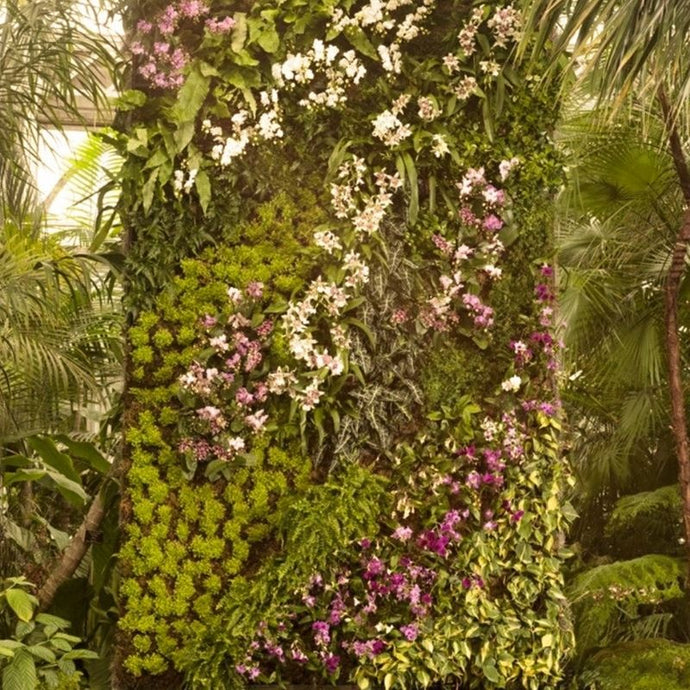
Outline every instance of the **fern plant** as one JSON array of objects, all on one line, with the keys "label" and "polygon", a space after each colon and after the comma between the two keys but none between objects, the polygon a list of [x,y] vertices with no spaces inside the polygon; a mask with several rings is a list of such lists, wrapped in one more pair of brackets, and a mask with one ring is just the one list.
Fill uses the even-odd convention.
[{"label": "fern plant", "polygon": [[643,622],[649,613],[662,613],[664,605],[682,600],[683,595],[684,569],[683,560],[662,555],[647,555],[636,559],[600,565],[589,569],[576,576],[569,586],[568,595],[575,617],[575,628],[578,658],[583,659],[593,648],[605,646],[622,638],[629,637],[636,626],[638,630],[644,630],[645,626],[660,625],[661,619],[656,618]]},{"label": "fern plant", "polygon": [[683,543],[682,535],[681,512],[682,505],[678,485],[674,484],[651,491],[641,492],[623,497],[618,500],[606,524],[605,533],[610,542],[611,551],[619,557],[629,558],[651,552],[678,555]]}]

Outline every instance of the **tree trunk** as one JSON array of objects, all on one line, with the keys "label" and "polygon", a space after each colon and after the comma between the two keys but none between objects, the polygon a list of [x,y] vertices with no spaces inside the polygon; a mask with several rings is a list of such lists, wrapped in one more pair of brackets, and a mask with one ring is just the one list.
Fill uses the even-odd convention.
[{"label": "tree trunk", "polygon": [[671,263],[665,288],[665,335],[668,366],[672,429],[675,442],[683,506],[683,518],[688,564],[690,569],[690,455],[682,375],[682,363],[680,338],[678,330],[678,299],[681,283],[685,269],[685,259],[690,238],[690,208],[684,212],[682,224],[677,236],[672,255]]},{"label": "tree trunk", "polygon": [[105,513],[105,504],[100,490],[95,497],[82,523],[63,553],[58,562],[38,592],[37,595],[41,609],[44,610],[49,607],[59,587],[73,575],[87,551],[91,540],[90,537],[99,530],[102,521]]},{"label": "tree trunk", "polygon": [[664,294],[665,341],[668,366],[672,434],[675,442],[683,508],[683,516],[686,556],[688,564],[687,583],[690,584],[690,455],[683,383],[681,348],[678,319],[678,302],[681,285],[685,272],[686,257],[690,241],[690,173],[676,124],[676,115],[670,105],[664,88],[662,85],[656,94],[661,107],[668,137],[669,148],[685,202],[686,207],[674,244]]}]

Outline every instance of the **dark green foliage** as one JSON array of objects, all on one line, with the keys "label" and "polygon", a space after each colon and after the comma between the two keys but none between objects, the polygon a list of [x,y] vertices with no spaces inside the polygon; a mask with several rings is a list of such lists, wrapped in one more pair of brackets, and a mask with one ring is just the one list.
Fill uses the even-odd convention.
[{"label": "dark green foliage", "polygon": [[269,621],[283,613],[314,573],[327,572],[340,562],[347,563],[358,538],[365,534],[374,536],[378,533],[380,516],[391,511],[384,480],[367,469],[351,464],[335,472],[325,484],[313,486],[297,497],[283,501],[274,516],[282,548],[275,555],[265,554],[257,570],[246,576],[236,577],[219,600],[217,613],[195,629],[195,636],[186,652],[179,655],[179,664],[186,672],[193,688],[225,688],[242,687],[242,682],[234,672],[235,659],[242,657],[253,638],[260,621]]},{"label": "dark green foliage", "polygon": [[690,685],[690,646],[662,639],[649,639],[613,645],[595,654],[587,663],[582,673],[577,677],[577,690],[686,690]]},{"label": "dark green foliage", "polygon": [[679,555],[682,548],[681,540],[682,534],[681,511],[682,502],[678,485],[674,484],[654,490],[625,496],[618,500],[606,524],[605,532],[610,544],[611,552],[620,558],[630,558],[652,552]]}]

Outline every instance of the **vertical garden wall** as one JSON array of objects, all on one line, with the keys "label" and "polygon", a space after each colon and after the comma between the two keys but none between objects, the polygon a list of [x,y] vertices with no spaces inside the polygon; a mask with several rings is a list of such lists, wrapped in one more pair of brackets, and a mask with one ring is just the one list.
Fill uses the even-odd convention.
[{"label": "vertical garden wall", "polygon": [[554,334],[549,205],[562,171],[548,135],[556,116],[556,98],[534,87],[541,66],[521,67],[510,58],[520,34],[520,14],[510,5],[449,0],[204,2],[177,0],[168,5],[143,3],[130,13],[134,88],[120,100],[126,153],[124,208],[129,229],[126,296],[130,317],[121,571],[120,688],[237,688],[253,683],[354,682],[361,688],[418,688],[442,681],[469,688],[553,688],[572,637],[561,587],[562,539],[568,516],[561,499],[564,473],[558,450],[558,401],[553,388],[558,346]]}]

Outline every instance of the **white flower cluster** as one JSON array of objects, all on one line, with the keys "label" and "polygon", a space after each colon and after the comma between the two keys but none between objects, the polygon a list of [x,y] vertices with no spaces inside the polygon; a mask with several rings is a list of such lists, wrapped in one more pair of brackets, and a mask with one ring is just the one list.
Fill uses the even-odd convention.
[{"label": "white flower cluster", "polygon": [[231,164],[234,159],[243,155],[249,144],[258,139],[268,141],[278,138],[282,138],[284,133],[281,124],[278,92],[274,89],[271,93],[263,92],[260,95],[261,104],[267,109],[260,113],[256,121],[252,122],[250,112],[242,108],[231,117],[232,132],[231,136],[226,136],[221,127],[212,125],[211,121],[207,119],[202,122],[202,131],[213,137],[214,144],[211,150],[211,158],[217,162],[222,167],[226,167]]},{"label": "white flower cluster", "polygon": [[482,72],[492,77],[496,77],[500,74],[501,70],[501,66],[497,61],[493,60],[483,60],[485,61],[480,61],[479,65]]},{"label": "white flower cluster", "polygon": [[462,101],[466,100],[468,97],[476,92],[478,84],[475,78],[469,75],[462,78],[454,88],[454,92],[458,99]]},{"label": "white flower cluster", "polygon": [[303,54],[288,54],[285,60],[272,66],[272,75],[276,85],[280,88],[290,89],[297,85],[308,85],[316,81],[325,81],[326,85],[322,90],[310,90],[306,97],[299,101],[300,105],[307,108],[323,107],[334,108],[345,102],[347,88],[353,85],[357,85],[366,74],[366,70],[353,49],[342,53],[338,47],[332,44],[325,44],[321,39],[315,39],[310,50]]},{"label": "white flower cluster", "polygon": [[[498,8],[485,22],[492,34],[493,40],[485,59],[479,61],[479,71],[487,77],[495,78],[501,73],[501,63],[494,58],[494,48],[507,48],[509,43],[520,39],[522,20],[520,12],[512,5],[502,8]],[[486,5],[480,5],[473,10],[470,16],[462,26],[457,36],[460,52],[447,54],[443,58],[443,65],[450,75],[460,74],[462,64],[475,54],[478,46],[477,37],[479,30],[487,15]],[[477,84],[476,77],[465,75],[452,87],[455,94],[460,100],[464,100],[477,91]]]},{"label": "white flower cluster", "polygon": [[493,15],[486,23],[491,30],[495,40],[495,46],[504,48],[508,46],[508,42],[519,40],[521,35],[522,19],[520,12],[511,5],[506,7],[497,9]]},{"label": "white flower cluster", "polygon": [[392,147],[396,146],[401,142],[412,134],[412,132],[408,125],[403,124],[395,114],[391,110],[386,110],[374,119],[373,124],[373,136],[384,142],[387,146]]},{"label": "white flower cluster", "polygon": [[173,189],[176,196],[180,196],[182,193],[189,194],[195,182],[196,177],[198,173],[198,168],[195,168],[188,171],[185,180],[185,171],[181,169],[175,170],[173,174]]},{"label": "white flower cluster", "polygon": [[444,136],[440,134],[434,134],[432,137],[432,152],[435,157],[440,158],[449,153],[450,151],[448,144]]},{"label": "white flower cluster", "polygon": [[484,11],[484,4],[474,9],[470,17],[461,29],[458,35],[458,39],[460,46],[467,58],[473,55],[476,50],[476,37],[479,27],[483,21]]},{"label": "white flower cluster", "polygon": [[502,160],[499,165],[499,172],[501,180],[504,181],[508,178],[512,170],[520,164],[520,160],[515,157],[508,160]]},{"label": "white flower cluster", "polygon": [[413,4],[413,0],[371,0],[350,18],[341,8],[335,8],[332,14],[331,27],[338,31],[342,31],[349,27],[372,28],[377,34],[383,34],[393,29],[396,23],[391,14],[399,9]]},{"label": "white flower cluster", "polygon": [[[306,364],[307,370],[298,373],[280,369],[269,376],[269,391],[279,393],[286,392],[301,405],[303,410],[308,411],[317,406],[323,394],[320,385],[326,377],[339,375],[344,371],[345,353],[349,348],[349,339],[343,326],[338,322],[349,302],[369,279],[369,268],[358,251],[351,250],[340,257],[343,278],[340,284],[318,277],[310,283],[303,297],[290,303],[281,321],[281,327],[287,338],[289,350],[296,361]],[[364,194],[366,167],[363,159],[353,156],[339,168],[338,177],[343,183],[332,185],[332,201],[337,217],[349,220],[357,232],[356,241],[359,237],[377,231],[388,207],[392,202],[392,193],[402,185],[399,176],[379,171],[373,175],[379,192],[373,195]],[[314,235],[315,244],[335,257],[345,250],[341,239],[330,230],[317,230]],[[328,324],[330,346],[317,341],[316,333],[321,330],[324,323]],[[306,387],[299,384],[306,379],[310,382]]]},{"label": "white flower cluster", "polygon": [[328,230],[318,231],[314,233],[314,242],[316,246],[324,250],[329,254],[333,254],[337,251],[342,250],[342,245],[338,237],[332,232]]},{"label": "white flower cluster", "polygon": [[382,44],[379,45],[377,51],[381,60],[381,64],[384,70],[396,74],[400,74],[402,67],[402,54],[399,45],[394,43],[389,46]]},{"label": "white flower cluster", "polygon": [[522,384],[522,380],[520,376],[515,375],[502,382],[501,387],[504,391],[509,392],[517,392]]},{"label": "white flower cluster", "polygon": [[417,101],[418,109],[418,114],[420,118],[426,121],[433,121],[442,113],[435,101],[428,97],[420,96]]},{"label": "white flower cluster", "polygon": [[[330,28],[332,32],[338,33],[353,28],[370,30],[382,37],[388,36],[390,43],[386,45],[382,43],[377,48],[382,66],[385,71],[397,74],[401,71],[402,55],[401,48],[402,44],[411,41],[423,32],[423,23],[432,10],[435,0],[422,0],[421,4],[413,0],[368,0],[370,1],[350,17],[342,8],[334,8],[332,15]],[[395,18],[395,14],[400,8],[412,7],[402,18]]]}]

